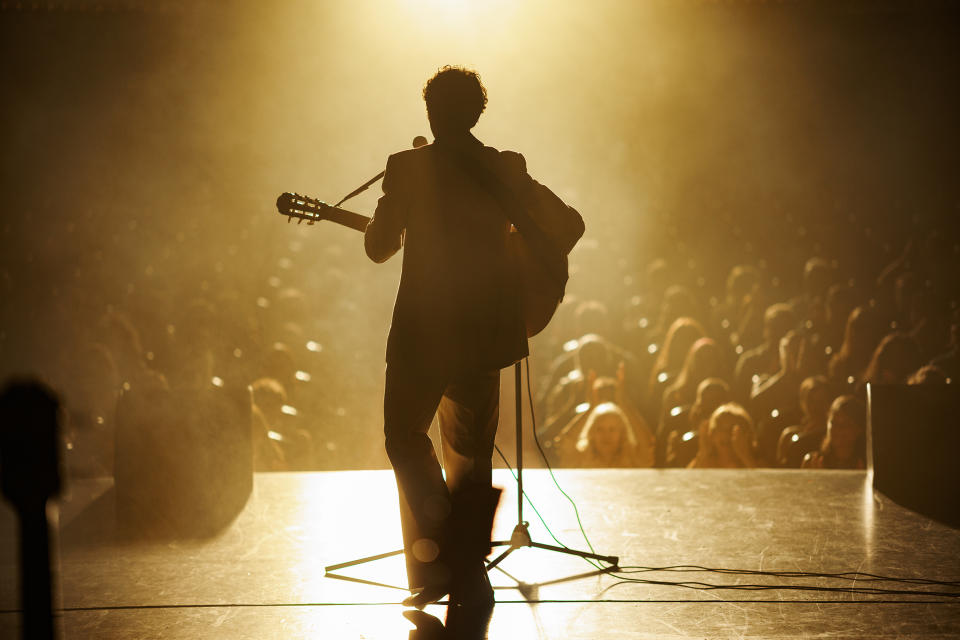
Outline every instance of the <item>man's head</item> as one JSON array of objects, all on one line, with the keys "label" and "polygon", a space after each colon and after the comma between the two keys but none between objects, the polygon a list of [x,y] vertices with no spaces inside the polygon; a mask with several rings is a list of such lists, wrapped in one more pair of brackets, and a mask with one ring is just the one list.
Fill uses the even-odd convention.
[{"label": "man's head", "polygon": [[423,93],[431,129],[435,137],[451,134],[464,133],[468,131],[475,125],[487,102],[486,90],[476,72],[461,67],[445,66],[426,82]]}]

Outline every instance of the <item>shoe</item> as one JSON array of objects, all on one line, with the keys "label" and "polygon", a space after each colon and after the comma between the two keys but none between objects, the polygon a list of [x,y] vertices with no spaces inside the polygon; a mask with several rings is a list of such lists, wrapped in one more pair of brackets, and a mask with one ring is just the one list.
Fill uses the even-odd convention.
[{"label": "shoe", "polygon": [[455,584],[450,597],[445,624],[450,637],[465,640],[485,639],[495,604],[494,592],[488,578],[485,564],[481,561],[469,569]]},{"label": "shoe", "polygon": [[501,489],[488,487],[470,487],[459,495],[448,523],[445,538],[448,542],[441,547],[440,555],[435,562],[437,568],[449,568],[442,574],[435,570],[432,578],[420,577],[430,582],[402,601],[403,605],[421,610],[426,606],[437,602],[450,593],[451,606],[455,603],[482,610],[493,607],[493,592],[486,574],[486,568],[482,559],[490,552],[490,531],[501,493]]},{"label": "shoe", "polygon": [[409,640],[446,640],[450,638],[443,624],[438,618],[418,610],[404,611],[403,615],[416,626],[416,630],[411,630],[409,634]]}]

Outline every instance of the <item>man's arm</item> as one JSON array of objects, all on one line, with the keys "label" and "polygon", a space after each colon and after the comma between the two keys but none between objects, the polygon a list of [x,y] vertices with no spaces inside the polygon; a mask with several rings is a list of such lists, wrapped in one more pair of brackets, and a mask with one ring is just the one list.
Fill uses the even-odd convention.
[{"label": "man's arm", "polygon": [[398,176],[394,156],[389,156],[382,185],[384,194],[379,200],[373,217],[365,230],[364,245],[366,253],[370,259],[377,263],[385,262],[403,246],[403,234],[406,224],[407,205],[399,186],[402,182]]},{"label": "man's arm", "polygon": [[501,178],[529,214],[531,219],[550,239],[558,250],[567,255],[582,236],[585,230],[583,219],[577,211],[565,203],[547,187],[533,179],[527,171],[525,158],[521,154],[510,151],[500,151]]}]

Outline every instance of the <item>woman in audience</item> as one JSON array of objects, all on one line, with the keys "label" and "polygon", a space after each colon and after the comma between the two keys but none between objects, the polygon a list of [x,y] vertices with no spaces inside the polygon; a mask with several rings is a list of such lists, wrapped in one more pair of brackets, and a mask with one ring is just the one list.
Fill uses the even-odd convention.
[{"label": "woman in audience", "polygon": [[577,347],[572,352],[573,357],[569,365],[573,367],[556,381],[548,391],[542,404],[544,418],[542,434],[552,438],[557,429],[567,424],[575,415],[579,406],[585,402],[590,402],[592,379],[599,377],[614,377],[617,364],[630,356],[596,334],[587,334],[575,342]]},{"label": "woman in audience", "polygon": [[745,401],[750,398],[753,388],[780,369],[780,340],[798,324],[796,316],[790,306],[784,303],[777,303],[768,307],[764,315],[763,343],[759,346],[742,353],[736,365],[733,389],[735,396]]},{"label": "woman in audience", "polygon": [[661,406],[661,426],[665,421],[665,416],[675,408],[692,405],[696,398],[696,392],[700,382],[709,377],[718,377],[723,378],[723,364],[722,355],[717,344],[711,338],[700,338],[690,347],[682,369],[673,384],[665,390]]},{"label": "woman in audience", "polygon": [[759,416],[767,415],[775,409],[780,414],[786,413],[797,406],[797,390],[804,371],[806,342],[801,333],[791,330],[780,340],[779,351],[780,366],[778,371],[756,386],[751,396],[750,409],[752,415]]},{"label": "woman in audience", "polygon": [[567,422],[551,424],[543,431],[537,435],[544,439],[543,444],[549,458],[549,463],[557,465],[566,465],[576,458],[576,445],[586,420],[592,409],[604,403],[616,403],[616,379],[609,377],[598,377],[593,372],[586,382],[589,392],[587,401],[575,407],[571,414],[563,417]]},{"label": "woman in audience", "polygon": [[797,331],[791,330],[780,341],[780,370],[755,387],[749,406],[751,415],[755,417],[757,422],[757,437],[760,455],[765,462],[772,463],[776,460],[776,449],[783,428],[799,418],[798,388],[808,367],[806,360],[807,343],[804,335]]},{"label": "woman in audience", "polygon": [[844,334],[846,322],[856,305],[856,290],[847,283],[838,283],[833,285],[828,289],[825,300],[825,314],[823,327],[812,337],[811,344],[816,350],[814,361],[825,369],[832,355],[840,350]]},{"label": "woman in audience", "polygon": [[726,295],[724,300],[718,304],[713,313],[715,324],[729,333],[734,344],[742,344],[742,340],[746,338],[746,334],[751,333],[751,329],[746,326],[760,284],[760,275],[756,268],[750,265],[736,265],[731,270],[726,281]]},{"label": "woman in audience", "polygon": [[835,399],[831,406],[828,419],[826,435],[819,450],[812,451],[805,456],[802,463],[802,468],[819,469],[864,469],[866,457],[865,434],[865,405],[852,395],[844,395]]},{"label": "woman in audience", "polygon": [[833,397],[829,383],[825,376],[818,375],[805,378],[799,388],[799,402],[803,417],[800,424],[783,429],[778,440],[776,460],[778,467],[800,468],[805,453],[817,449],[822,442],[827,430],[827,419]]},{"label": "woman in audience", "polygon": [[731,393],[729,385],[723,379],[711,377],[704,380],[698,385],[696,400],[687,417],[687,430],[683,432],[677,429],[670,429],[667,438],[666,453],[664,463],[666,467],[686,467],[695,456],[699,446],[699,435],[707,425],[712,414],[719,406],[731,401]]},{"label": "woman in audience", "polygon": [[575,457],[571,461],[571,466],[584,468],[635,467],[649,467],[653,465],[653,444],[648,435],[645,442],[639,441],[631,426],[627,414],[614,403],[607,402],[599,405],[591,411],[578,438]]},{"label": "woman in audience", "polygon": [[673,383],[682,368],[690,348],[699,338],[703,338],[706,334],[701,324],[692,318],[688,317],[682,317],[675,320],[668,330],[661,349],[660,348],[647,385],[646,404],[648,415],[657,416],[659,412],[664,390]]},{"label": "woman in audience", "polygon": [[754,448],[753,422],[746,410],[739,404],[731,402],[722,405],[715,410],[706,424],[701,428],[699,449],[697,455],[687,468],[753,468],[757,466]]},{"label": "woman in audience", "polygon": [[658,320],[648,335],[648,344],[661,344],[667,332],[675,320],[682,317],[689,317],[700,320],[699,306],[691,291],[686,287],[679,285],[671,285],[665,292]]},{"label": "woman in audience", "polygon": [[832,384],[839,389],[852,389],[857,382],[861,380],[873,352],[882,336],[882,324],[876,312],[868,306],[858,306],[851,312],[846,325],[843,342],[839,351],[832,356],[829,365],[829,378]]},{"label": "woman in audience", "polygon": [[823,325],[825,317],[825,302],[828,289],[835,281],[836,275],[830,261],[820,256],[814,256],[807,259],[804,266],[803,277],[803,290],[800,296],[794,298],[791,305],[795,313],[803,317],[810,325],[813,330],[819,330]]},{"label": "woman in audience", "polygon": [[919,348],[915,341],[907,334],[900,332],[896,332],[886,335],[877,347],[863,377],[862,383],[857,389],[862,391],[867,383],[876,384],[905,384],[910,375],[918,369],[922,364]]}]

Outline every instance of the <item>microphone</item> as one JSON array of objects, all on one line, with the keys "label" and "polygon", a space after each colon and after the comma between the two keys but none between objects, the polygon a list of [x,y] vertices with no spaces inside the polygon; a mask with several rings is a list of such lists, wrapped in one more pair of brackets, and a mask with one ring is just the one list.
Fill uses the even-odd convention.
[{"label": "microphone", "polygon": [[421,135],[417,135],[413,140],[412,145],[413,148],[419,148],[428,144],[427,138]]}]

